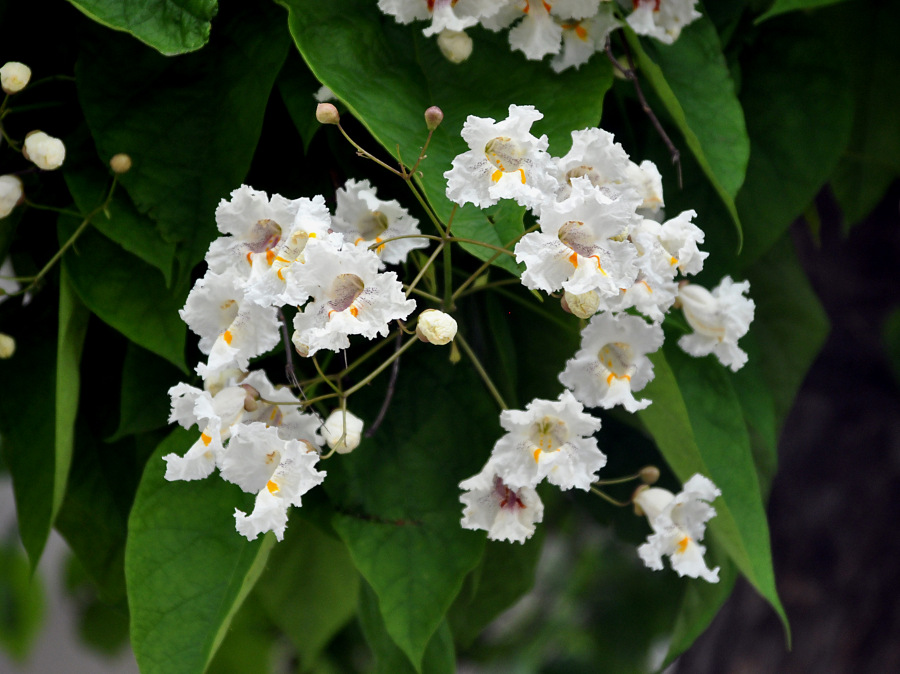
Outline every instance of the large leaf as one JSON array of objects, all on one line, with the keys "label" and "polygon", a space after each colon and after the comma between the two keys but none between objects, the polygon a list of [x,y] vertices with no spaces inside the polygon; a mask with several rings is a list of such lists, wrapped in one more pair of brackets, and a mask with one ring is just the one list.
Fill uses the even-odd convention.
[{"label": "large leaf", "polygon": [[163,54],[170,55],[193,51],[204,46],[209,39],[210,21],[216,13],[218,0],[142,0],[127,2],[119,0],[69,0],[72,4],[92,19],[110,28],[127,32]]},{"label": "large leaf", "polygon": [[139,211],[156,220],[164,239],[181,244],[180,258],[188,270],[202,258],[210,241],[216,236],[214,214],[217,203],[240,185],[248,170],[260,134],[265,106],[289,44],[280,9],[267,3],[254,3],[223,14],[208,48],[194,54],[168,59],[126,38],[109,35],[86,43],[76,66],[80,100],[102,160],[124,151],[133,159],[133,168],[120,179]]},{"label": "large leaf", "polygon": [[118,426],[113,435],[108,438],[108,442],[113,442],[126,436],[157,429],[166,425],[169,412],[169,403],[168,390],[179,381],[180,374],[178,370],[148,351],[130,342],[127,347],[121,375],[121,400]]},{"label": "large leaf", "polygon": [[28,560],[16,543],[9,542],[0,543],[0,648],[17,661],[25,660],[39,633],[46,609],[43,586],[41,577],[33,573]]},{"label": "large leaf", "polygon": [[[130,252],[161,271],[168,285],[171,280],[176,248],[174,243],[163,240],[152,219],[139,213],[123,189],[117,188],[106,210],[95,214],[91,223],[98,230]],[[82,161],[74,165],[67,162],[65,176],[67,185],[79,211],[86,216],[103,203],[109,188],[110,179],[107,171],[103,171],[96,161]]]},{"label": "large leaf", "polygon": [[[435,348],[423,354],[409,354],[404,358],[389,414],[377,434],[332,468],[324,485],[339,511],[332,523],[348,547],[354,563],[375,592],[388,634],[418,669],[428,644],[461,587],[466,574],[478,563],[484,544],[484,535],[461,529],[458,482],[477,471],[487,457],[499,431],[495,406],[468,365],[448,367],[446,354]],[[366,392],[366,399],[351,398],[352,409],[370,421],[383,400],[381,384]],[[430,372],[427,377],[417,376],[420,372]]]},{"label": "large leaf", "polygon": [[[301,670],[308,671],[313,668],[319,655],[328,642],[356,613],[360,586],[360,578],[343,543],[325,534],[299,517],[294,517],[281,543],[272,551],[266,572],[257,585],[254,593],[269,617],[291,640],[298,653]],[[285,601],[285,597],[302,598],[302,601]]]},{"label": "large leaf", "polygon": [[684,354],[674,343],[676,335],[671,334],[667,340],[665,355],[661,351],[651,357],[655,370],[655,377],[644,392],[654,402],[639,414],[672,469],[683,482],[696,472],[706,475],[721,489],[722,495],[715,503],[717,515],[710,523],[710,530],[739,569],[776,610],[787,628],[787,621],[775,587],[768,529],[761,492],[742,411],[730,379],[723,367],[712,356],[696,359]]},{"label": "large leaf", "polygon": [[766,12],[756,19],[757,24],[771,18],[788,12],[800,10],[809,10],[845,1],[843,0],[775,0]]},{"label": "large leaf", "polygon": [[162,456],[171,452],[182,455],[196,437],[189,432],[177,428],[159,447],[149,461],[137,493],[129,521],[125,566],[131,622],[132,647],[143,674],[199,674],[203,672],[225,634],[232,618],[262,571],[274,539],[271,534],[250,543],[235,531],[233,509],[252,507],[252,496],[215,476],[196,482],[169,482],[164,479],[165,468]]},{"label": "large leaf", "polygon": [[[93,313],[134,342],[164,358],[185,371],[184,350],[186,327],[177,312],[183,305],[187,295],[187,287],[183,284],[179,288],[167,289],[159,271],[131,254],[89,227],[80,236],[76,244],[64,257],[63,266],[80,298]],[[73,234],[78,223],[71,216],[61,216],[59,220],[60,242],[65,241]]]},{"label": "large leaf", "polygon": [[741,96],[751,140],[751,154],[746,180],[736,201],[745,232],[745,245],[741,260],[744,264],[752,262],[773,245],[794,219],[802,213],[831,174],[849,139],[852,121],[852,91],[845,66],[834,46],[815,33],[800,20],[786,19],[770,25],[743,66],[744,75]]},{"label": "large leaf", "polygon": [[[506,35],[472,29],[476,48],[468,61],[454,65],[441,55],[433,39],[421,36],[422,24],[400,26],[379,11],[376,4],[367,0],[339,0],[327,3],[310,3],[299,0],[284,0],[290,10],[290,28],[296,44],[316,77],[333,91],[393,157],[398,143],[403,161],[412,166],[427,134],[422,113],[435,104],[444,111],[444,121],[435,133],[426,158],[420,166],[424,174],[421,183],[428,199],[446,223],[453,206],[446,198],[443,175],[456,155],[469,149],[458,134],[468,114],[504,120],[509,104],[533,104],[546,116],[533,130],[549,135],[551,152],[559,156],[569,149],[569,131],[598,124],[604,95],[611,85],[611,66],[599,55],[581,69],[555,74],[546,63],[531,62],[510,50]],[[509,232],[498,232],[480,210],[468,205],[455,212],[453,232],[499,246],[509,242]],[[483,260],[493,256],[493,251],[476,246],[467,248]],[[517,271],[511,257],[503,256],[496,262],[511,271]]]},{"label": "large leaf", "polygon": [[855,3],[851,3],[822,18],[822,23],[843,47],[843,53],[850,66],[855,108],[851,140],[832,177],[832,187],[844,213],[846,224],[853,224],[863,219],[881,200],[891,182],[900,176],[900,126],[897,122],[897,111],[900,107],[900,52],[895,45],[895,37],[900,29],[900,15],[892,3],[869,3],[863,12]]},{"label": "large leaf", "polygon": [[703,17],[689,25],[673,45],[658,45],[649,41],[642,44],[630,29],[625,29],[628,41],[634,52],[641,72],[648,80],[684,137],[686,143],[728,210],[737,229],[739,246],[742,239],[741,223],[733,199],[744,181],[750,148],[745,121],[715,28],[707,18]]},{"label": "large leaf", "polygon": [[65,494],[73,447],[74,427],[78,406],[80,360],[89,314],[74,292],[68,275],[63,271],[60,282],[57,335],[53,338],[45,323],[20,322],[21,335],[40,335],[36,338],[19,339],[15,358],[0,362],[0,380],[14,384],[16,394],[0,396],[0,424],[4,437],[2,448],[13,479],[20,535],[32,565],[36,567]]},{"label": "large leaf", "polygon": [[359,616],[364,635],[375,656],[375,674],[413,674],[418,671],[428,674],[452,674],[456,671],[453,637],[446,623],[443,621],[429,642],[424,654],[421,668],[414,668],[405,654],[395,644],[386,630],[383,615],[379,612],[378,599],[371,587],[364,583],[360,595]]}]

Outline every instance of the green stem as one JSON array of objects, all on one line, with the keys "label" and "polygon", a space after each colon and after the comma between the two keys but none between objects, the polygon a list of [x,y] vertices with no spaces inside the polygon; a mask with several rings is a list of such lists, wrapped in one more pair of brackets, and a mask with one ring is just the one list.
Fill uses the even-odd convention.
[{"label": "green stem", "polygon": [[332,382],[330,378],[326,376],[316,358],[314,355],[310,357],[318,374],[323,382],[327,384],[338,396],[342,396],[343,392],[339,386]]},{"label": "green stem", "polygon": [[362,380],[345,392],[344,397],[348,397],[369,383],[395,360],[401,356],[411,346],[418,341],[418,337],[411,337],[405,344],[393,354]]},{"label": "green stem", "polygon": [[622,502],[618,501],[598,489],[591,487],[591,491],[602,498],[610,503],[619,507],[626,507],[630,505],[632,501]]},{"label": "green stem", "polygon": [[411,293],[415,290],[415,287],[427,271],[438,255],[445,247],[445,243],[442,241],[433,252],[411,283],[406,287],[406,297],[408,298]]},{"label": "green stem", "polygon": [[438,304],[441,304],[443,300],[439,297],[416,288],[412,290],[412,294],[422,297]]},{"label": "green stem", "polygon": [[445,246],[443,258],[444,274],[444,293],[443,308],[445,312],[451,312],[454,308],[453,303],[454,293],[453,295],[452,269],[451,246]]},{"label": "green stem", "polygon": [[455,339],[469,358],[491,394],[497,402],[502,410],[507,410],[508,407],[493,382],[467,342],[458,331]]},{"label": "green stem", "polygon": [[365,150],[350,137],[339,123],[336,126],[348,142],[350,142],[357,151],[359,155],[373,161],[379,165],[402,178],[407,179],[404,173],[390,166]]},{"label": "green stem", "polygon": [[27,199],[25,199],[23,203],[28,207],[40,210],[46,210],[73,217],[80,217],[83,215],[79,212],[51,206],[34,203]]},{"label": "green stem", "polygon": [[466,290],[458,295],[456,297],[464,297],[473,293],[493,288],[497,288],[512,285],[517,285],[521,284],[521,280],[517,278],[512,278],[499,281],[490,282]]}]

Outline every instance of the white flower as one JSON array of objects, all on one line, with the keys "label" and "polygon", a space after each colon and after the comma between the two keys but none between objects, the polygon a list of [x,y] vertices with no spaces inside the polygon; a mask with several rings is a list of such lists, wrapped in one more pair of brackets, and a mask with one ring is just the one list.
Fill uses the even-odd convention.
[{"label": "white flower", "polygon": [[459,204],[472,203],[480,208],[496,204],[500,199],[511,198],[521,204],[539,212],[542,202],[555,192],[557,184],[551,158],[546,152],[548,145],[546,134],[537,138],[530,133],[530,126],[544,116],[532,106],[509,105],[509,117],[499,122],[469,115],[460,133],[471,149],[453,159],[451,169],[443,174],[447,184],[447,198]]},{"label": "white flower", "polygon": [[43,170],[55,170],[63,164],[65,157],[65,147],[62,141],[49,135],[42,131],[34,131],[27,135],[24,143],[23,154],[27,159]]},{"label": "white flower", "polygon": [[658,325],[649,324],[641,318],[624,314],[615,315],[604,313],[594,316],[582,334],[581,349],[567,363],[558,380],[571,389],[578,400],[589,406],[599,406],[609,409],[620,403],[631,413],[647,407],[651,403],[649,399],[636,400],[632,393],[642,389],[653,377],[653,367],[646,355],[659,349],[664,339],[662,328]]},{"label": "white flower", "polygon": [[316,252],[309,254],[304,273],[313,299],[295,317],[292,341],[300,355],[311,356],[322,348],[336,351],[349,347],[349,334],[360,334],[369,339],[388,334],[390,320],[404,319],[415,309],[415,301],[406,299],[395,272],[378,273],[380,259],[372,252],[360,247],[345,246],[341,251],[313,240],[308,246]]},{"label": "white flower", "polygon": [[0,85],[5,93],[12,94],[22,90],[28,83],[31,77],[31,71],[28,66],[19,62],[13,62],[12,61],[4,64],[0,69]]},{"label": "white flower", "polygon": [[638,554],[649,568],[660,571],[663,567],[662,556],[668,556],[672,567],[679,575],[705,579],[709,582],[718,582],[719,567],[709,570],[704,559],[705,547],[699,543],[703,538],[708,520],[715,516],[715,510],[709,503],[722,494],[708,478],[697,474],[686,482],[682,491],[677,496],[664,489],[654,487],[641,489],[634,497],[634,501],[647,517],[653,531],[646,542],[638,548]]},{"label": "white flower", "polygon": [[551,201],[545,204],[539,219],[542,231],[526,234],[515,246],[516,260],[526,264],[526,270],[522,275],[522,282],[526,287],[552,292],[562,288],[573,294],[583,294],[593,290],[605,296],[618,295],[620,288],[628,287],[634,282],[637,272],[634,262],[637,255],[633,245],[626,239],[630,226],[639,220],[635,213],[639,201],[629,195],[609,198],[583,177],[572,179],[572,190],[568,198],[561,202]]},{"label": "white flower", "polygon": [[355,415],[345,410],[336,409],[329,415],[322,428],[322,433],[328,446],[340,454],[346,454],[351,452],[360,444],[363,427],[363,421]]},{"label": "white flower", "polygon": [[578,68],[589,60],[593,53],[603,50],[608,35],[615,29],[620,26],[620,22],[614,17],[612,3],[601,3],[595,16],[563,23],[562,28],[562,50],[551,60],[551,66],[555,72],[560,72],[570,67]]},{"label": "white flower", "polygon": [[315,414],[303,413],[299,400],[288,387],[276,387],[269,380],[264,371],[258,370],[248,374],[239,384],[247,393],[248,398],[245,402],[245,412],[242,419],[243,423],[259,421],[276,428],[280,437],[285,440],[301,440],[319,448],[324,442],[317,432],[322,423],[320,417]]},{"label": "white flower", "polygon": [[695,332],[681,337],[678,343],[685,352],[697,357],[714,353],[720,362],[734,371],[738,370],[747,362],[747,354],[737,346],[737,341],[748,331],[754,315],[755,303],[743,295],[749,291],[749,282],[734,283],[727,275],[712,292],[697,284],[686,284],[680,288],[679,297],[686,320]]},{"label": "white flower", "polygon": [[189,294],[185,307],[178,312],[190,329],[201,337],[199,347],[203,353],[209,354],[208,364],[202,368],[201,375],[206,376],[216,371],[234,367],[246,370],[250,358],[261,355],[275,346],[280,338],[276,307],[264,307],[245,301],[244,292],[233,272],[218,274],[208,271],[204,277],[199,279]]},{"label": "white flower", "polygon": [[22,199],[24,195],[23,186],[21,179],[14,175],[2,175],[0,178],[0,219],[7,217]]},{"label": "white flower", "polygon": [[457,332],[457,321],[450,315],[440,311],[431,309],[427,309],[420,314],[417,321],[416,333],[420,340],[436,345],[444,345],[452,341]]},{"label": "white flower", "polygon": [[703,264],[709,253],[699,250],[699,244],[704,243],[705,233],[690,221],[697,215],[694,210],[687,210],[661,224],[645,218],[636,229],[647,236],[652,248],[646,252],[663,258],[671,269],[670,278],[674,278],[676,270],[686,275],[699,273],[703,269]]},{"label": "white flower", "polygon": [[11,294],[17,292],[22,288],[18,281],[14,280],[16,273],[12,263],[12,258],[8,256],[0,265],[0,295],[0,305],[8,299]]},{"label": "white flower", "polygon": [[468,59],[473,50],[473,42],[470,36],[463,31],[442,30],[437,38],[437,45],[446,59],[453,63],[460,63]]},{"label": "white flower", "polygon": [[672,44],[679,36],[683,28],[702,15],[694,8],[698,0],[635,0],[633,12],[627,17],[626,21],[637,34],[650,36],[666,44]]},{"label": "white flower", "polygon": [[600,427],[600,420],[584,412],[583,407],[567,389],[554,401],[535,399],[527,405],[525,411],[509,410],[501,412],[500,423],[508,433],[498,440],[492,452],[492,463],[497,473],[510,488],[534,487],[546,477],[549,482],[563,489],[577,488],[587,490],[597,478],[597,471],[606,464],[606,456],[598,449],[596,440],[592,436]]},{"label": "white flower", "polygon": [[559,52],[562,35],[562,28],[550,15],[551,6],[546,2],[525,0],[522,9],[524,15],[521,21],[509,31],[509,42],[512,49],[522,51],[528,59],[539,60],[548,54],[555,54]]},{"label": "white flower", "polygon": [[232,431],[243,415],[246,392],[242,388],[233,386],[223,389],[214,396],[183,382],[169,389],[171,400],[171,412],[168,423],[176,422],[188,429],[195,425],[203,429],[200,437],[182,457],[172,453],[163,457],[167,464],[165,476],[166,480],[196,480],[208,476],[218,463],[224,450],[224,441],[231,436]]},{"label": "white flower", "polygon": [[328,87],[326,85],[322,85],[313,96],[315,100],[319,103],[329,102],[337,100],[335,95],[333,91]]},{"label": "white flower", "polygon": [[445,30],[461,31],[478,23],[479,19],[495,15],[509,0],[378,0],[378,6],[384,13],[394,16],[399,23],[405,24],[415,20],[432,20],[431,25],[423,31],[424,35],[431,36]]},{"label": "white flower", "polygon": [[229,463],[228,474],[246,491],[257,492],[254,508],[250,516],[235,508],[236,529],[249,540],[253,540],[260,534],[272,530],[279,541],[283,539],[288,517],[287,513],[290,506],[301,506],[301,496],[323,481],[326,474],[315,469],[319,456],[312,445],[303,441],[293,440],[283,441],[274,428],[267,428],[263,423],[254,423],[241,427],[230,440],[227,455]]},{"label": "white flower", "polygon": [[559,198],[566,198],[570,191],[569,186],[574,178],[584,177],[610,197],[614,198],[629,192],[635,192],[640,199],[640,207],[656,212],[663,203],[661,176],[653,163],[645,160],[640,166],[632,162],[620,144],[615,142],[613,134],[598,128],[571,131],[572,145],[568,153],[557,160],[558,169],[565,184],[559,194]]},{"label": "white flower", "polygon": [[[418,221],[395,200],[386,201],[378,199],[375,190],[367,180],[357,181],[351,179],[336,191],[336,205],[332,228],[336,231],[342,233],[348,242],[367,247],[385,240],[397,237],[419,235]],[[428,241],[423,238],[405,238],[388,242],[374,249],[376,253],[383,262],[389,264],[398,264],[406,261],[407,255],[411,250],[429,247]]]},{"label": "white flower", "polygon": [[489,461],[480,473],[460,483],[459,487],[465,491],[459,498],[464,507],[461,526],[466,529],[487,531],[489,539],[515,541],[522,543],[534,533],[535,525],[543,520],[543,505],[533,487],[525,487],[515,490],[508,487],[498,475],[493,462]]}]

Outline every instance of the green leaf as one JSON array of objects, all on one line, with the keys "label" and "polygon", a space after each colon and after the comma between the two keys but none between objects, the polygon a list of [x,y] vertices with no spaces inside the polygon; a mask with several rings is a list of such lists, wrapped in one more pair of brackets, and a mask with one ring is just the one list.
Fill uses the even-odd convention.
[{"label": "green leaf", "polygon": [[[534,127],[535,134],[547,133],[551,152],[560,156],[570,145],[569,131],[598,124],[604,96],[612,83],[611,66],[600,54],[579,69],[555,74],[546,63],[526,61],[522,55],[511,51],[506,36],[473,28],[472,35],[477,46],[471,57],[461,64],[451,64],[438,50],[434,39],[422,37],[420,25],[399,26],[368,0],[339,0],[327,3],[310,3],[299,0],[285,0],[290,10],[290,29],[299,50],[317,79],[328,86],[394,158],[398,143],[403,161],[411,167],[427,135],[423,115],[428,106],[438,105],[445,118],[434,134],[426,158],[421,164],[421,187],[441,219],[447,223],[454,206],[445,196],[446,183],[443,177],[455,156],[469,149],[459,134],[467,115],[505,119],[510,104],[533,104],[545,117]],[[498,232],[482,211],[470,204],[455,211],[452,230],[459,235],[503,247],[509,241],[505,232]],[[472,245],[466,249],[485,261],[494,254],[492,250]],[[517,268],[511,257],[502,256],[495,263],[516,274]]]},{"label": "green leaf", "polygon": [[280,95],[302,140],[304,153],[308,152],[313,136],[323,125],[315,118],[316,102],[314,96],[321,86],[297,52],[291,50],[278,77],[277,86]]},{"label": "green leaf", "polygon": [[672,469],[683,483],[694,473],[706,474],[721,490],[723,495],[715,501],[717,515],[710,523],[710,530],[740,570],[776,611],[788,630],[787,620],[775,586],[768,529],[762,497],[742,411],[730,379],[723,367],[711,356],[700,359],[692,358],[673,345],[675,335],[668,335],[665,351],[651,355],[656,376],[645,390],[645,395],[654,402],[639,414]]},{"label": "green leaf", "polygon": [[779,435],[804,378],[825,342],[829,331],[829,321],[819,300],[797,258],[789,235],[785,234],[779,242],[763,257],[746,271],[752,287],[750,293],[756,303],[755,317],[750,330],[758,347],[759,363],[767,388],[773,393],[775,433]]},{"label": "green leaf", "polygon": [[129,341],[122,368],[120,416],[117,430],[106,442],[114,442],[126,436],[157,429],[168,424],[169,405],[168,390],[179,381],[181,372],[169,364],[160,360],[157,356]]},{"label": "green leaf", "polygon": [[[271,553],[267,569],[255,588],[255,593],[272,622],[290,638],[299,655],[301,671],[310,671],[323,649],[331,639],[356,613],[360,584],[360,578],[344,545],[338,540],[324,533],[298,516],[292,520],[283,540]],[[302,601],[286,601],[286,598],[302,598]]]},{"label": "green leaf", "polygon": [[[421,664],[425,649],[460,589],[466,575],[478,563],[484,546],[484,534],[461,529],[458,482],[476,472],[485,461],[499,432],[496,408],[471,368],[463,364],[452,368],[446,363],[447,352],[434,348],[408,353],[404,356],[389,413],[376,435],[329,469],[325,487],[338,512],[333,519],[334,528],[346,543],[354,563],[376,594],[386,628],[392,639],[417,667]],[[382,404],[384,383],[377,384],[350,400],[355,412],[369,422]]]},{"label": "green leaf", "polygon": [[80,380],[80,361],[90,313],[76,294],[68,274],[63,268],[60,278],[59,324],[57,342],[55,410],[55,472],[51,519],[54,519],[62,503],[72,459],[76,416],[78,411]]},{"label": "green leaf", "polygon": [[112,29],[126,32],[163,54],[174,55],[200,49],[208,42],[210,30],[210,21],[216,13],[218,0],[139,0],[135,2],[122,2],[118,0],[68,0],[76,7],[93,20]]},{"label": "green leaf", "polygon": [[289,45],[280,9],[268,3],[244,4],[219,16],[216,33],[207,48],[198,53],[174,58],[166,58],[128,39],[106,34],[106,39],[88,41],[75,67],[80,101],[102,160],[122,151],[132,156],[133,168],[119,178],[139,211],[155,220],[165,240],[180,244],[179,258],[184,276],[203,256],[210,241],[217,235],[213,217],[218,201],[239,187],[246,175],[257,144],[269,95]]},{"label": "green leaf", "polygon": [[[120,188],[115,191],[107,209],[93,216],[92,225],[107,237],[162,272],[167,286],[171,281],[176,245],[163,240],[153,220],[139,213],[125,192]],[[83,161],[76,164],[66,164],[65,179],[71,194],[80,212],[86,216],[105,201],[110,179],[108,174],[94,161]]]},{"label": "green leaf", "polygon": [[15,358],[0,362],[0,380],[15,383],[15,395],[0,396],[0,428],[4,434],[3,450],[13,479],[21,539],[33,566],[37,565],[64,497],[72,458],[74,427],[78,406],[80,360],[89,314],[74,293],[68,275],[63,271],[60,278],[57,333],[55,340],[48,336],[47,323],[19,323],[20,335],[30,335],[29,339],[19,338]]},{"label": "green leaf", "polygon": [[171,452],[183,455],[196,435],[177,428],[159,447],[149,461],[137,493],[129,521],[125,561],[128,600],[132,618],[131,629],[132,646],[142,673],[203,673],[224,636],[232,618],[261,573],[274,540],[271,534],[250,543],[235,531],[233,512],[236,507],[245,509],[252,504],[252,496],[215,476],[196,482],[168,482],[163,477],[165,469],[162,456]]},{"label": "green leaf", "polygon": [[40,295],[36,303],[17,325],[20,335],[29,335],[28,339],[18,339],[14,357],[0,361],[0,381],[14,383],[15,395],[0,395],[0,427],[4,460],[12,477],[20,537],[33,569],[37,567],[53,522],[53,500],[56,489],[55,446],[56,336],[52,327],[57,318],[56,303],[43,301]]},{"label": "green leaf", "polygon": [[862,11],[854,2],[820,17],[824,26],[843,48],[843,57],[849,65],[855,105],[853,128],[850,142],[833,175],[831,183],[848,225],[858,223],[880,202],[891,183],[900,176],[900,127],[897,123],[896,112],[900,107],[900,54],[894,46],[894,39],[900,29],[900,15],[892,4],[872,3]]},{"label": "green leaf", "polygon": [[684,137],[685,142],[715,189],[734,221],[740,246],[743,240],[741,220],[735,207],[734,198],[744,181],[750,148],[744,117],[715,27],[704,17],[688,25],[673,45],[656,44],[649,41],[642,43],[630,29],[625,28],[625,34],[635,55],[640,71],[648,80]]},{"label": "green leaf", "polygon": [[395,644],[386,630],[383,616],[379,609],[377,596],[368,584],[363,583],[360,594],[359,611],[360,620],[366,640],[374,653],[376,661],[375,674],[412,674],[419,672],[430,674],[452,674],[456,671],[453,638],[446,621],[442,622],[429,642],[424,654],[421,668],[413,667],[406,655]]},{"label": "green leaf", "polygon": [[852,91],[846,67],[835,47],[799,19],[792,17],[772,24],[756,44],[753,53],[746,58],[741,96],[751,140],[751,155],[745,183],[736,201],[744,228],[746,241],[740,260],[746,266],[775,244],[793,220],[802,213],[828,179],[848,142],[852,121]]},{"label": "green leaf", "polygon": [[2,543],[0,547],[0,647],[17,661],[24,661],[40,631],[45,612],[45,598],[40,576],[32,573],[27,557],[23,555],[16,544]]},{"label": "green leaf", "polygon": [[511,545],[507,542],[488,541],[480,564],[469,575],[448,616],[454,636],[464,647],[469,647],[488,624],[533,587],[536,569],[543,543],[542,529],[538,529],[535,536],[520,545]]},{"label": "green leaf", "polygon": [[758,24],[771,18],[785,13],[800,10],[810,10],[834,4],[838,2],[842,2],[845,0],[775,0],[767,11],[756,19],[755,23]]},{"label": "green leaf", "polygon": [[[186,283],[179,288],[166,289],[161,273],[89,227],[79,238],[63,259],[63,266],[80,298],[90,310],[129,339],[186,371],[184,352],[186,326],[177,313],[187,297]],[[75,231],[77,222],[69,216],[61,216],[58,225],[60,242],[66,241]]]}]

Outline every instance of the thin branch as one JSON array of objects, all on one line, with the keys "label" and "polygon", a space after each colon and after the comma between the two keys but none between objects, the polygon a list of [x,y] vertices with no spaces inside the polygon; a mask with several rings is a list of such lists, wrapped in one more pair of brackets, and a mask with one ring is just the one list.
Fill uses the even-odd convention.
[{"label": "thin branch", "polygon": [[[374,436],[384,419],[393,397],[399,372],[400,358],[398,357],[393,361],[387,389],[383,403],[375,420],[365,433],[365,437],[370,438]],[[402,333],[398,333],[395,342],[395,353],[401,348],[402,342]]]}]

